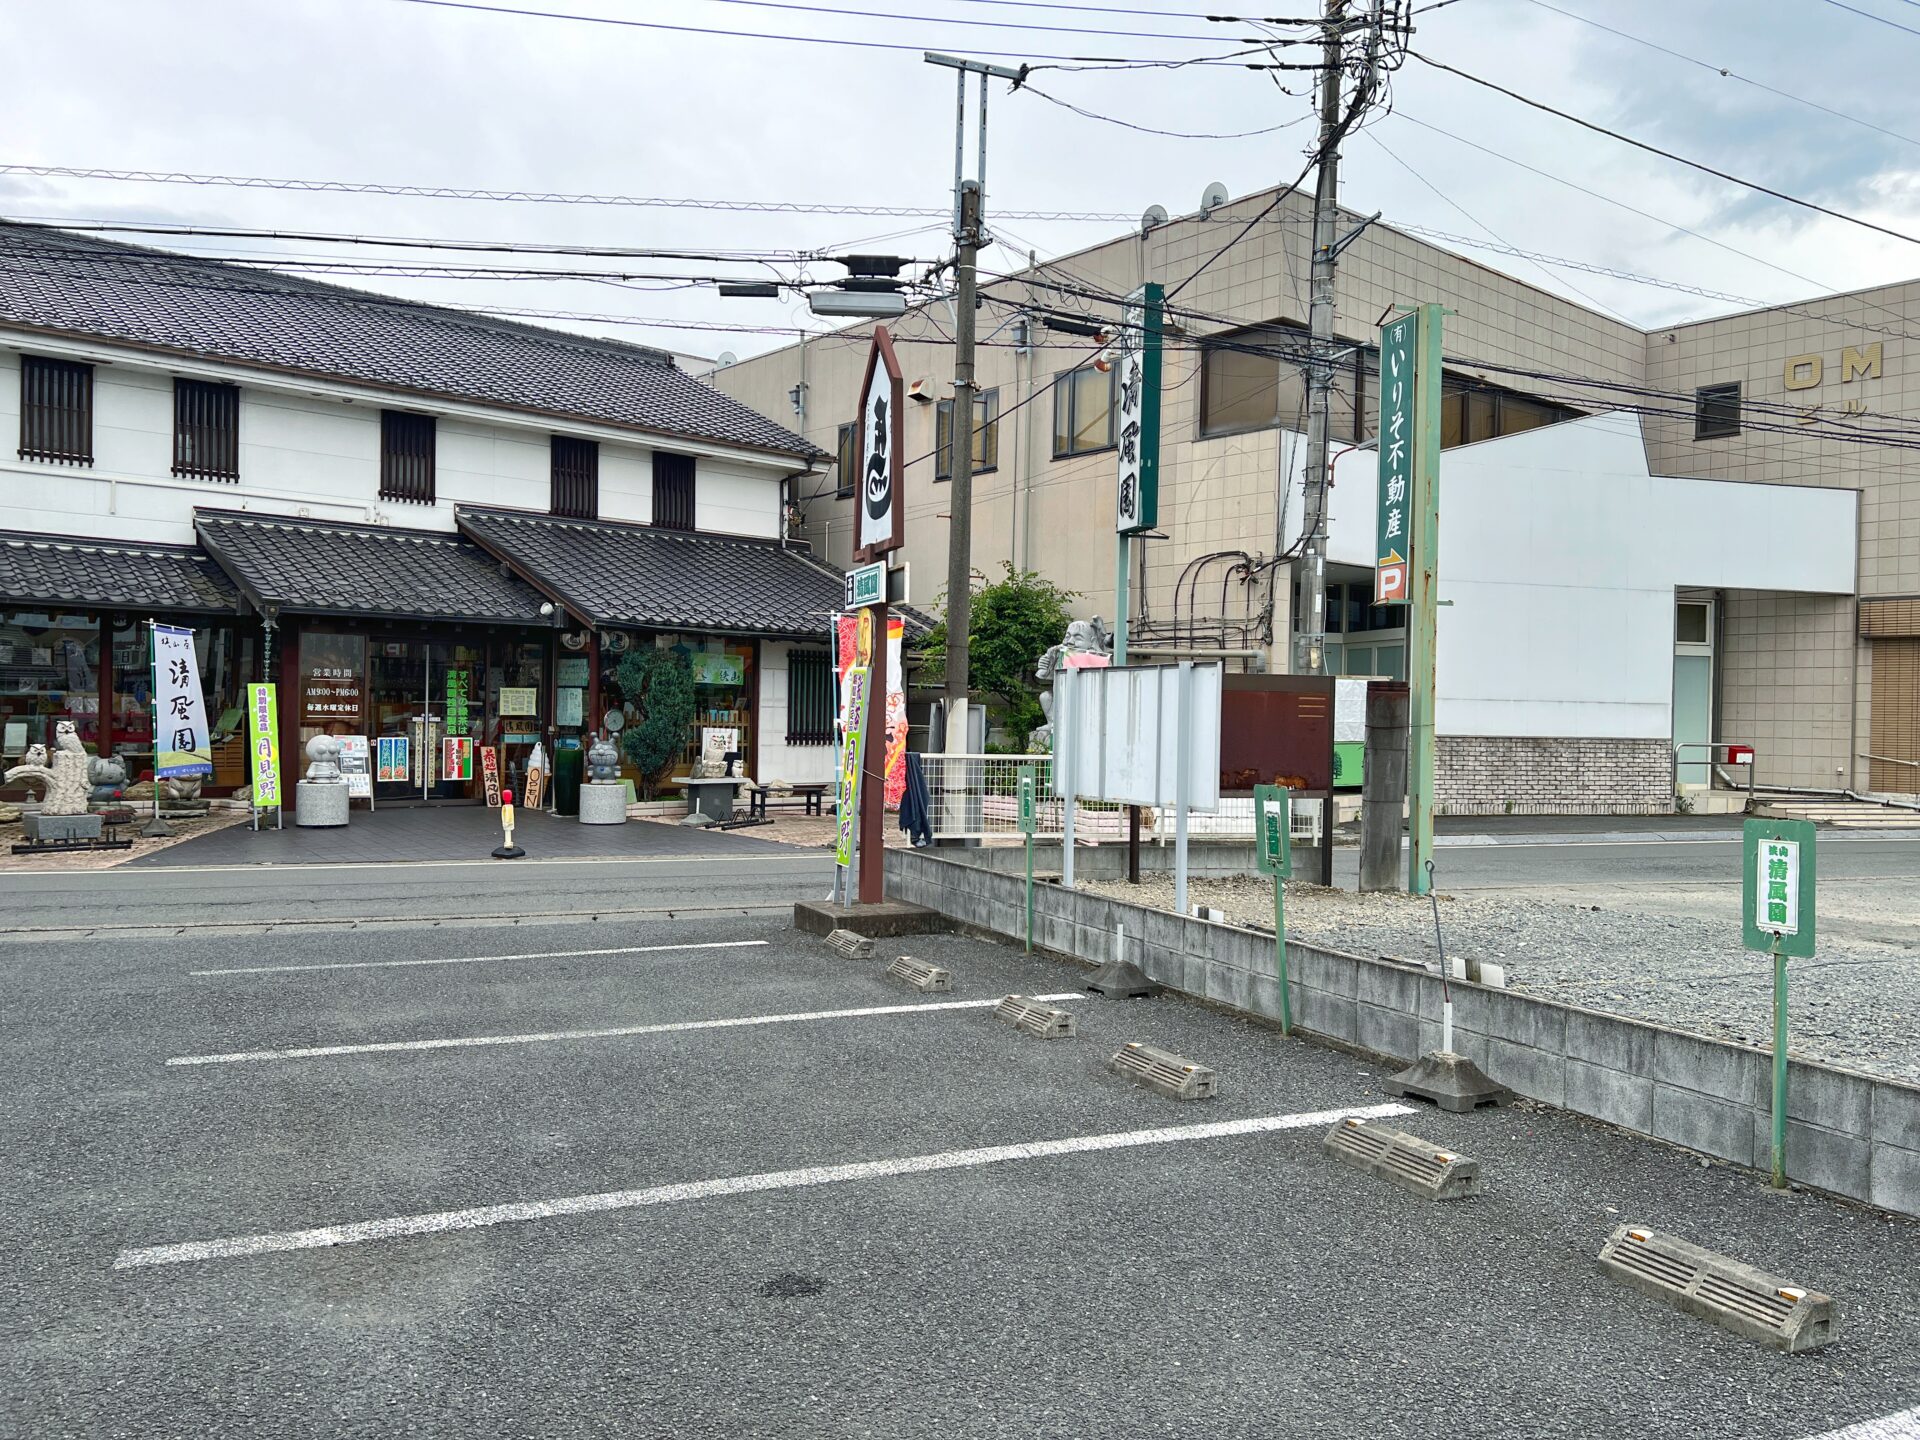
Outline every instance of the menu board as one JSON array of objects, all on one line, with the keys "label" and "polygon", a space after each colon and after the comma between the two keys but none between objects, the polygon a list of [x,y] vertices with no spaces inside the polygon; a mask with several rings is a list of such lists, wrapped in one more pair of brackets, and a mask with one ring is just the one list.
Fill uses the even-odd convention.
[{"label": "menu board", "polygon": [[363,736],[339,736],[340,752],[339,764],[342,776],[347,785],[350,798],[371,799],[373,778],[370,766],[370,746],[368,738]]}]

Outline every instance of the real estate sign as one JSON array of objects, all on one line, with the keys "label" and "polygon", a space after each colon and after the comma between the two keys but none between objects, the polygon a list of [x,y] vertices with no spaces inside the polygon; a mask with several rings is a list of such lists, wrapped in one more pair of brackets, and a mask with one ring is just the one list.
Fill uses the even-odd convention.
[{"label": "real estate sign", "polygon": [[1380,346],[1376,574],[1375,605],[1408,604],[1411,559],[1411,497],[1416,439],[1415,368],[1419,334],[1419,312],[1405,313],[1381,327]]}]

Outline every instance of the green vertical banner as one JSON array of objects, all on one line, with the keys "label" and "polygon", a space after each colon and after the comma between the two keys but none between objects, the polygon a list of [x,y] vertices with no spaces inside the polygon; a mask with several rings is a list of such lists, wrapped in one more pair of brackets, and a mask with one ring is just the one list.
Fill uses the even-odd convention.
[{"label": "green vertical banner", "polygon": [[278,726],[275,685],[254,683],[246,686],[248,742],[253,774],[251,794],[253,809],[278,809],[281,805],[281,780],[277,746]]},{"label": "green vertical banner", "polygon": [[1413,550],[1411,504],[1416,434],[1415,379],[1420,313],[1413,310],[1381,326],[1380,347],[1378,484],[1375,605],[1408,604],[1410,570]]},{"label": "green vertical banner", "polygon": [[1118,365],[1116,430],[1118,461],[1116,531],[1124,535],[1154,528],[1157,522],[1157,505],[1162,371],[1163,287],[1149,282],[1130,294],[1123,305]]},{"label": "green vertical banner", "polygon": [[836,863],[843,868],[852,866],[858,829],[858,807],[861,788],[865,730],[868,720],[868,687],[870,672],[869,666],[855,665],[848,669],[846,710],[843,719],[843,739],[842,760],[836,795]]}]

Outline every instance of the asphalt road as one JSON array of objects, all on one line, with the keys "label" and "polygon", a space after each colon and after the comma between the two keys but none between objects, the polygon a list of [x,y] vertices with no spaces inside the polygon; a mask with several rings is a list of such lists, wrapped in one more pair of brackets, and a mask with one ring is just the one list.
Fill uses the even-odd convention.
[{"label": "asphalt road", "polygon": [[[957,1002],[1079,990],[1080,971],[956,937],[910,942],[956,975],[952,996],[918,996],[879,977],[887,957],[849,962],[758,909],[564,924],[41,937],[0,946],[0,1143],[1,1435],[26,1437],[433,1436],[1484,1436],[1581,1435],[1802,1437],[1920,1406],[1920,1226],[1808,1195],[1772,1196],[1752,1176],[1553,1112],[1418,1113],[1398,1122],[1484,1161],[1488,1193],[1447,1207],[1421,1201],[1321,1156],[1332,1114],[1384,1103],[1373,1067],[1183,1001],[1074,1000],[1079,1037],[1034,1041]],[[1619,1221],[1667,1228],[1838,1295],[1846,1338],[1819,1354],[1786,1359],[1614,1285],[1593,1258]],[[1220,1071],[1220,1097],[1183,1106],[1108,1075],[1104,1060],[1129,1039],[1162,1044]],[[770,874],[752,869],[662,868],[647,895],[665,902],[775,903],[808,872]],[[331,874],[332,898],[371,912],[412,894],[439,905],[433,867]],[[523,883],[540,903],[623,869],[554,867]],[[1237,1121],[1239,1134],[1167,1131]]]}]

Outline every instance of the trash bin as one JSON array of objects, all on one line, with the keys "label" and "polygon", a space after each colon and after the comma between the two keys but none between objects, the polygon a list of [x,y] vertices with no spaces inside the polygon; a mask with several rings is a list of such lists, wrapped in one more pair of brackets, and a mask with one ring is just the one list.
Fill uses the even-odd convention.
[{"label": "trash bin", "polygon": [[563,816],[577,816],[579,812],[579,797],[583,780],[585,755],[582,749],[576,747],[557,750],[554,765],[554,801],[556,814]]}]

